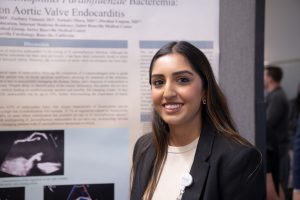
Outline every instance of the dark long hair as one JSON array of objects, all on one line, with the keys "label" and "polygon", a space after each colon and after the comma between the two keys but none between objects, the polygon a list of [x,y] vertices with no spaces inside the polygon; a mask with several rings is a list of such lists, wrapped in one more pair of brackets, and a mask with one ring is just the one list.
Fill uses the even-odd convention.
[{"label": "dark long hair", "polygon": [[[201,121],[209,122],[219,134],[221,134],[239,143],[249,145],[251,144],[239,135],[231,117],[225,97],[222,92],[216,81],[210,64],[203,52],[191,44],[185,41],[180,41],[178,42],[171,42],[162,47],[154,56],[150,64],[149,77],[149,84],[151,79],[152,70],[156,60],[165,55],[176,53],[180,54],[185,57],[192,67],[202,79],[207,100],[207,104],[202,107],[201,116],[203,120]],[[144,195],[145,199],[151,199],[157,185],[161,169],[164,163],[165,157],[167,153],[169,130],[168,124],[164,122],[157,112],[154,109],[152,125],[153,140],[156,150],[156,156],[154,166]]]}]

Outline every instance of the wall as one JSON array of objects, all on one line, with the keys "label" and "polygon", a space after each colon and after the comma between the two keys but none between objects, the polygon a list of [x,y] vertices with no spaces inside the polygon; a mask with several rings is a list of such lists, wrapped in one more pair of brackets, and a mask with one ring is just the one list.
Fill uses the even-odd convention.
[{"label": "wall", "polygon": [[251,142],[256,144],[263,152],[265,142],[264,131],[264,123],[263,84],[262,78],[263,66],[263,51],[264,7],[264,1],[260,0],[228,0],[226,1],[220,1],[220,53],[219,78],[220,84],[227,97],[233,116],[239,130],[240,134],[247,138]]}]

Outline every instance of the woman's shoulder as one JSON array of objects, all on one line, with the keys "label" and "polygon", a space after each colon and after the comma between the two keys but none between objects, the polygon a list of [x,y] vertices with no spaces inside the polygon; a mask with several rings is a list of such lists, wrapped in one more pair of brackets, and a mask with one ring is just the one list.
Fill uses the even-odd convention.
[{"label": "woman's shoulder", "polygon": [[[247,151],[254,152],[260,154],[260,152],[250,143],[245,139],[236,133],[228,134],[230,133],[225,133],[219,130],[214,126],[213,127],[213,123],[207,120],[205,124],[204,129],[202,133],[204,135],[200,136],[200,141],[202,140],[201,144],[205,146],[205,151],[210,150],[209,155],[214,156],[212,157],[224,156],[228,155],[231,156],[236,154],[241,151],[244,152],[244,151],[249,152]],[[206,146],[205,143],[209,143]]]},{"label": "woman's shoulder", "polygon": [[152,133],[147,133],[138,138],[135,144],[136,147],[148,146],[151,145],[153,140],[152,139]]},{"label": "woman's shoulder", "polygon": [[[263,166],[261,153],[253,146],[249,144],[245,144],[229,137],[222,135],[216,135],[214,141],[210,158],[209,157],[208,163],[210,166],[210,178],[213,182],[217,182],[221,187],[220,192],[225,199],[229,199],[234,196],[239,199],[259,199],[257,198],[251,198],[251,195],[258,195],[260,200],[263,193],[261,188],[263,188],[264,174],[264,166]],[[252,194],[253,191],[257,191],[257,194],[254,193]],[[229,181],[231,183],[228,185]]]},{"label": "woman's shoulder", "polygon": [[212,151],[212,156],[216,157],[220,157],[225,160],[231,161],[235,160],[235,161],[247,159],[251,159],[254,163],[260,163],[261,165],[262,159],[262,155],[260,151],[254,146],[249,143],[247,143],[240,141],[234,139],[217,133],[215,138],[213,152]]},{"label": "woman's shoulder", "polygon": [[240,142],[238,138],[240,137],[230,136],[228,136],[224,134],[220,133],[216,131],[215,134],[215,142],[214,140],[215,145],[219,145],[226,149],[224,150],[231,151],[233,150],[253,148],[253,146],[249,143],[244,142],[241,140]]},{"label": "woman's shoulder", "polygon": [[141,154],[145,153],[149,148],[153,146],[153,144],[152,133],[148,133],[143,135],[136,141],[134,148],[133,154],[133,158],[136,158],[141,156]]}]

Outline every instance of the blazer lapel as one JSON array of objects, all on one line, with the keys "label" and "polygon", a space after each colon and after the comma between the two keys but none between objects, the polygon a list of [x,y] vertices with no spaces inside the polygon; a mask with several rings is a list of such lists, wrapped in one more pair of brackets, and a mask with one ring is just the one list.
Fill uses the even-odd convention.
[{"label": "blazer lapel", "polygon": [[183,200],[199,200],[201,196],[203,189],[205,186],[206,179],[209,171],[210,166],[208,162],[207,161],[211,153],[212,149],[212,147],[215,135],[214,135],[212,127],[209,123],[206,122],[204,126],[198,143],[197,148],[195,155],[193,164],[192,165],[190,173],[193,179],[193,182],[191,186],[186,188],[184,193],[182,197]]}]

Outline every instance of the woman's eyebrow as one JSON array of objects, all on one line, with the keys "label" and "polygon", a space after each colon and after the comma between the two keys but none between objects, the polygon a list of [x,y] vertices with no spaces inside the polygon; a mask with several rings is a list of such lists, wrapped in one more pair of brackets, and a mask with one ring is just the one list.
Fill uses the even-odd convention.
[{"label": "woman's eyebrow", "polygon": [[[173,77],[174,76],[185,74],[188,74],[192,76],[195,74],[190,71],[186,70],[181,70],[183,71],[177,71],[172,73]],[[156,77],[164,77],[164,75],[162,74],[153,74],[152,73],[151,78]]]},{"label": "woman's eyebrow", "polygon": [[177,71],[171,74],[176,76],[178,75],[187,74],[194,76],[193,75],[195,74],[190,71],[186,70],[181,70],[183,71]]},{"label": "woman's eyebrow", "polygon": [[162,74],[153,74],[152,73],[151,78],[156,77],[164,77],[164,75]]}]

